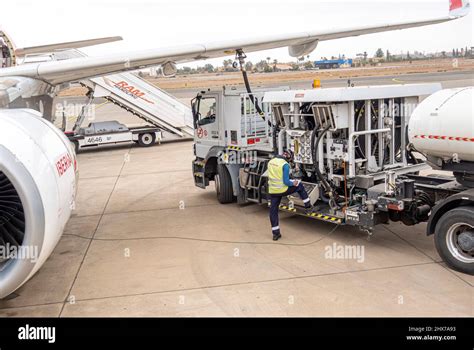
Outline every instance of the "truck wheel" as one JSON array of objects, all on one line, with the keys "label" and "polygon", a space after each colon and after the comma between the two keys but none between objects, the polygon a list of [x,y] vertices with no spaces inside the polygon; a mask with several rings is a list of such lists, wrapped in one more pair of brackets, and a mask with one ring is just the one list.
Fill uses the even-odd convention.
[{"label": "truck wheel", "polygon": [[229,173],[226,167],[222,164],[217,164],[217,173],[214,178],[215,185],[218,201],[222,204],[232,203],[234,200],[232,181]]},{"label": "truck wheel", "polygon": [[155,134],[151,133],[142,133],[144,134],[139,134],[138,141],[139,145],[142,147],[148,147],[152,146],[155,142],[156,137]]},{"label": "truck wheel", "polygon": [[439,220],[435,229],[435,244],[438,252],[447,265],[456,270],[472,275],[474,275],[474,207],[468,206],[464,206],[447,211]]}]

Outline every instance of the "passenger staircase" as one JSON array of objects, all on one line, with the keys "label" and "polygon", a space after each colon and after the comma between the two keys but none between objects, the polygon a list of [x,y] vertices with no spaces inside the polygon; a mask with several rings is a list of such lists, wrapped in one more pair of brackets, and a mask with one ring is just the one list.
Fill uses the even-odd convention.
[{"label": "passenger staircase", "polygon": [[134,73],[126,72],[81,81],[81,84],[94,92],[94,98],[103,98],[115,104],[142,119],[162,129],[181,137],[193,137],[194,133],[192,113],[191,108],[187,106],[171,95],[146,81]]},{"label": "passenger staircase", "polygon": [[[103,98],[117,105],[138,117],[157,127],[181,137],[193,137],[194,133],[192,111],[190,107],[182,103],[178,99],[159,88],[149,83],[133,72],[124,72],[115,74],[87,79],[80,81],[81,85],[88,88],[92,92],[94,98]],[[84,52],[75,49],[56,51],[50,54],[32,55],[26,56],[23,61],[24,63],[33,62],[57,60],[64,60],[88,56]],[[0,30],[0,36],[6,44],[12,46],[6,35]]]}]

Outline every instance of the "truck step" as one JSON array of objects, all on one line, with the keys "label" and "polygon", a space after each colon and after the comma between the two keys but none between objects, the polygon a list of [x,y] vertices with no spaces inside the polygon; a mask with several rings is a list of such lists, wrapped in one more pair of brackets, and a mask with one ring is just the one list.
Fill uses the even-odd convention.
[{"label": "truck step", "polygon": [[259,204],[261,202],[257,199],[251,198],[247,198],[247,201],[250,202]]},{"label": "truck step", "polygon": [[318,220],[332,223],[337,224],[344,224],[345,222],[344,218],[336,216],[321,212],[306,213],[306,211],[302,208],[296,207],[291,207],[284,205],[280,205],[278,210],[291,213],[299,215]]}]

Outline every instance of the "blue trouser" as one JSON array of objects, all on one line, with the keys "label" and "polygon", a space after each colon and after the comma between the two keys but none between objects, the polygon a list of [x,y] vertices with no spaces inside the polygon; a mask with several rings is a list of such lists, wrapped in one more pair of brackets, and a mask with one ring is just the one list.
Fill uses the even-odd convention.
[{"label": "blue trouser", "polygon": [[290,195],[294,193],[298,193],[301,198],[305,203],[305,207],[310,207],[308,195],[301,182],[298,186],[289,187],[287,191],[283,193],[279,194],[270,194],[270,213],[269,213],[272,230],[273,235],[277,235],[280,234],[279,219],[279,206],[281,202],[282,197]]}]

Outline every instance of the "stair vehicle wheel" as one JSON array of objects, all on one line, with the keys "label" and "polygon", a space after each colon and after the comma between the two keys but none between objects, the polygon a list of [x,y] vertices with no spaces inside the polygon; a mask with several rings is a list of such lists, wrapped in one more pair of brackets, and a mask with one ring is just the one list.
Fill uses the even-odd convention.
[{"label": "stair vehicle wheel", "polygon": [[151,133],[142,133],[144,134],[139,134],[138,140],[138,144],[142,147],[148,147],[152,146],[155,142],[156,138],[155,134]]}]

